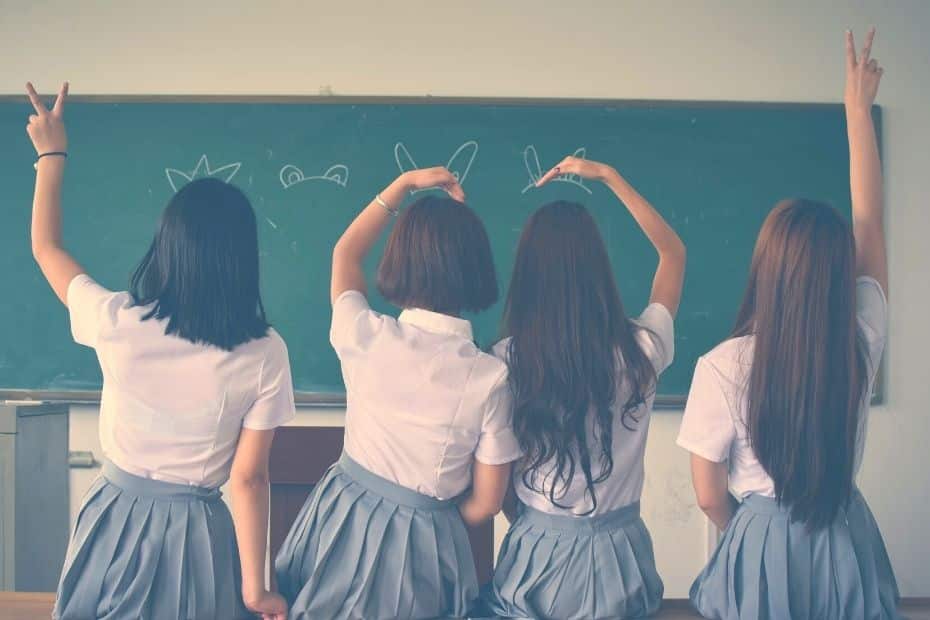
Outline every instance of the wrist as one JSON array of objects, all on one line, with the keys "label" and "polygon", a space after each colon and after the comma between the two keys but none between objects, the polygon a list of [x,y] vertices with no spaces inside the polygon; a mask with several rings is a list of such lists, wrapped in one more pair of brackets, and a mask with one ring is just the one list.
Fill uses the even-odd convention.
[{"label": "wrist", "polygon": [[267,591],[263,583],[251,583],[243,579],[242,592],[243,600],[247,602],[260,600],[264,596]]},{"label": "wrist", "polygon": [[867,120],[871,120],[871,105],[851,104],[846,104],[845,109],[846,115],[848,120],[852,121]]},{"label": "wrist", "polygon": [[61,169],[64,167],[67,157],[64,155],[57,154],[57,152],[47,151],[42,154],[38,154],[33,166],[37,171],[41,168],[50,169]]},{"label": "wrist", "polygon": [[385,191],[387,192],[398,193],[405,197],[414,187],[411,181],[411,177],[409,172],[404,172],[395,179],[388,187]]},{"label": "wrist", "polygon": [[606,184],[610,185],[622,178],[617,170],[606,164],[602,164],[597,174],[597,180]]}]

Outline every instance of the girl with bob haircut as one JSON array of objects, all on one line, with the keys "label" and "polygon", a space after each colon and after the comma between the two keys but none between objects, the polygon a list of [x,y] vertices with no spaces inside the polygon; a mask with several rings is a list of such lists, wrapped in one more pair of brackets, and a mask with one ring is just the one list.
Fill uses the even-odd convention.
[{"label": "girl with bob haircut", "polygon": [[[105,458],[102,473],[87,492],[73,530],[57,594],[54,618],[251,618],[254,612],[267,619],[283,619],[288,611],[283,597],[264,588],[268,509],[268,456],[275,428],[295,415],[287,348],[267,323],[259,293],[259,262],[255,215],[246,197],[237,188],[213,179],[196,180],[175,193],[162,215],[159,230],[132,278],[130,292],[113,292],[96,283],[61,245],[61,188],[67,151],[64,112],[67,84],[63,85],[52,110],[47,109],[29,83],[28,93],[35,110],[26,129],[38,153],[31,245],[36,260],[56,295],[68,307],[74,341],[96,349],[103,376],[99,423],[100,440]],[[221,498],[220,488],[229,479],[234,512],[232,516]]]},{"label": "girl with bob haircut", "polygon": [[732,337],[698,360],[677,443],[690,452],[694,486],[699,506],[724,533],[716,551],[691,588],[691,601],[704,617],[722,619],[763,618],[898,618],[896,583],[879,529],[854,480],[862,458],[870,396],[886,340],[887,304],[887,268],[882,217],[882,181],[876,137],[870,113],[883,71],[870,56],[873,28],[858,59],[852,36],[848,31],[845,102],[849,142],[852,226],[831,206],[808,200],[786,200],[776,205],[763,224],[754,250],[748,285]]},{"label": "girl with bob haircut", "polygon": [[[344,454],[313,489],[275,560],[278,584],[291,605],[291,618],[364,619],[465,616],[478,594],[478,584],[465,524],[480,524],[500,511],[512,463],[520,452],[511,428],[506,365],[475,346],[470,323],[459,314],[484,310],[497,301],[498,289],[489,240],[480,219],[462,202],[465,196],[454,175],[440,167],[402,173],[361,212],[338,241],[333,252],[331,297],[333,306],[331,342],[341,362],[347,394]],[[378,268],[378,289],[389,302],[403,309],[397,319],[373,311],[367,303],[363,261],[393,216],[398,216]],[[442,187],[452,198],[427,195],[399,214],[404,199],[412,190]]]},{"label": "girl with bob haircut", "polygon": [[664,587],[656,569],[650,536],[639,514],[639,500],[643,486],[646,437],[659,374],[672,363],[674,346],[673,321],[681,295],[685,263],[685,246],[660,215],[617,171],[606,165],[569,156],[536,183],[542,185],[562,173],[603,182],[626,207],[659,254],[649,304],[636,320],[626,317],[606,249],[593,218],[580,203],[552,202],[535,211],[525,226],[519,243],[503,320],[504,338],[493,351],[509,364],[509,383],[513,400],[513,426],[524,456],[515,467],[507,516],[512,522],[499,554],[495,576],[486,601],[492,612],[500,617],[537,618],[628,618],[649,616],[660,607]]}]

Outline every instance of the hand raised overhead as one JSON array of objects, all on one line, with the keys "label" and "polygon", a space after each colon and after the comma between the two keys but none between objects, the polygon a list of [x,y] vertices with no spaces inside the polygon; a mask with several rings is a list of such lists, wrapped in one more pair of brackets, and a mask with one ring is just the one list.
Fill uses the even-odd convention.
[{"label": "hand raised overhead", "polygon": [[62,86],[51,110],[43,103],[30,82],[26,86],[28,96],[36,113],[31,115],[26,130],[36,150],[39,155],[51,152],[67,152],[67,136],[64,123],[64,108],[69,86],[66,81]]},{"label": "hand raised overhead", "polygon": [[874,102],[884,70],[871,55],[871,50],[875,33],[874,26],[868,32],[861,52],[857,58],[856,48],[852,31],[846,31],[846,83],[844,97],[845,104],[849,109],[868,110]]}]

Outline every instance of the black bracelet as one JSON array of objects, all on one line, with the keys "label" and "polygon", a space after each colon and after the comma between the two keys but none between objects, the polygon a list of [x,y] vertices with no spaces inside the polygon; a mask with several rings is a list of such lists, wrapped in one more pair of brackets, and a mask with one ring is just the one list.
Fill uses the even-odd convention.
[{"label": "black bracelet", "polygon": [[59,156],[67,158],[68,154],[67,152],[59,151],[54,151],[50,152],[43,153],[38,155],[34,164],[34,169],[38,170],[38,161],[44,157],[53,156]]}]

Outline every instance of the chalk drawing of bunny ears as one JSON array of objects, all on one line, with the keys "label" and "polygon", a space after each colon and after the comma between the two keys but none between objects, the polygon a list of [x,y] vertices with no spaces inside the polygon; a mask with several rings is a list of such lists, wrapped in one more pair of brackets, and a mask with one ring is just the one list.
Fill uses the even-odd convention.
[{"label": "chalk drawing of bunny ears", "polygon": [[279,178],[284,189],[288,189],[295,185],[306,181],[315,180],[320,180],[332,182],[344,188],[348,185],[349,170],[347,166],[342,164],[336,164],[327,169],[324,173],[320,175],[306,176],[302,170],[295,165],[288,164],[280,169]]},{"label": "chalk drawing of bunny ears", "polygon": [[[456,150],[450,158],[446,167],[456,179],[460,185],[464,183],[478,152],[478,143],[474,141],[467,141]],[[405,172],[419,168],[402,141],[395,144],[395,160],[400,171]],[[437,188],[423,188],[410,192],[415,193]]]},{"label": "chalk drawing of bunny ears", "polygon": [[[529,177],[529,183],[522,191],[523,194],[536,187],[536,182],[543,176],[535,146],[529,144],[524,150],[524,161]],[[554,177],[551,181],[569,183],[577,186],[589,194],[593,193],[583,182],[583,178],[575,174],[565,174]],[[584,159],[586,152],[585,146],[576,150],[573,154],[574,157]]]},{"label": "chalk drawing of bunny ears", "polygon": [[174,191],[176,192],[187,183],[197,178],[212,177],[217,178],[229,183],[241,167],[241,162],[227,164],[215,169],[211,168],[206,154],[203,154],[194,168],[191,172],[186,172],[171,168],[166,168],[165,171],[168,181]]}]

